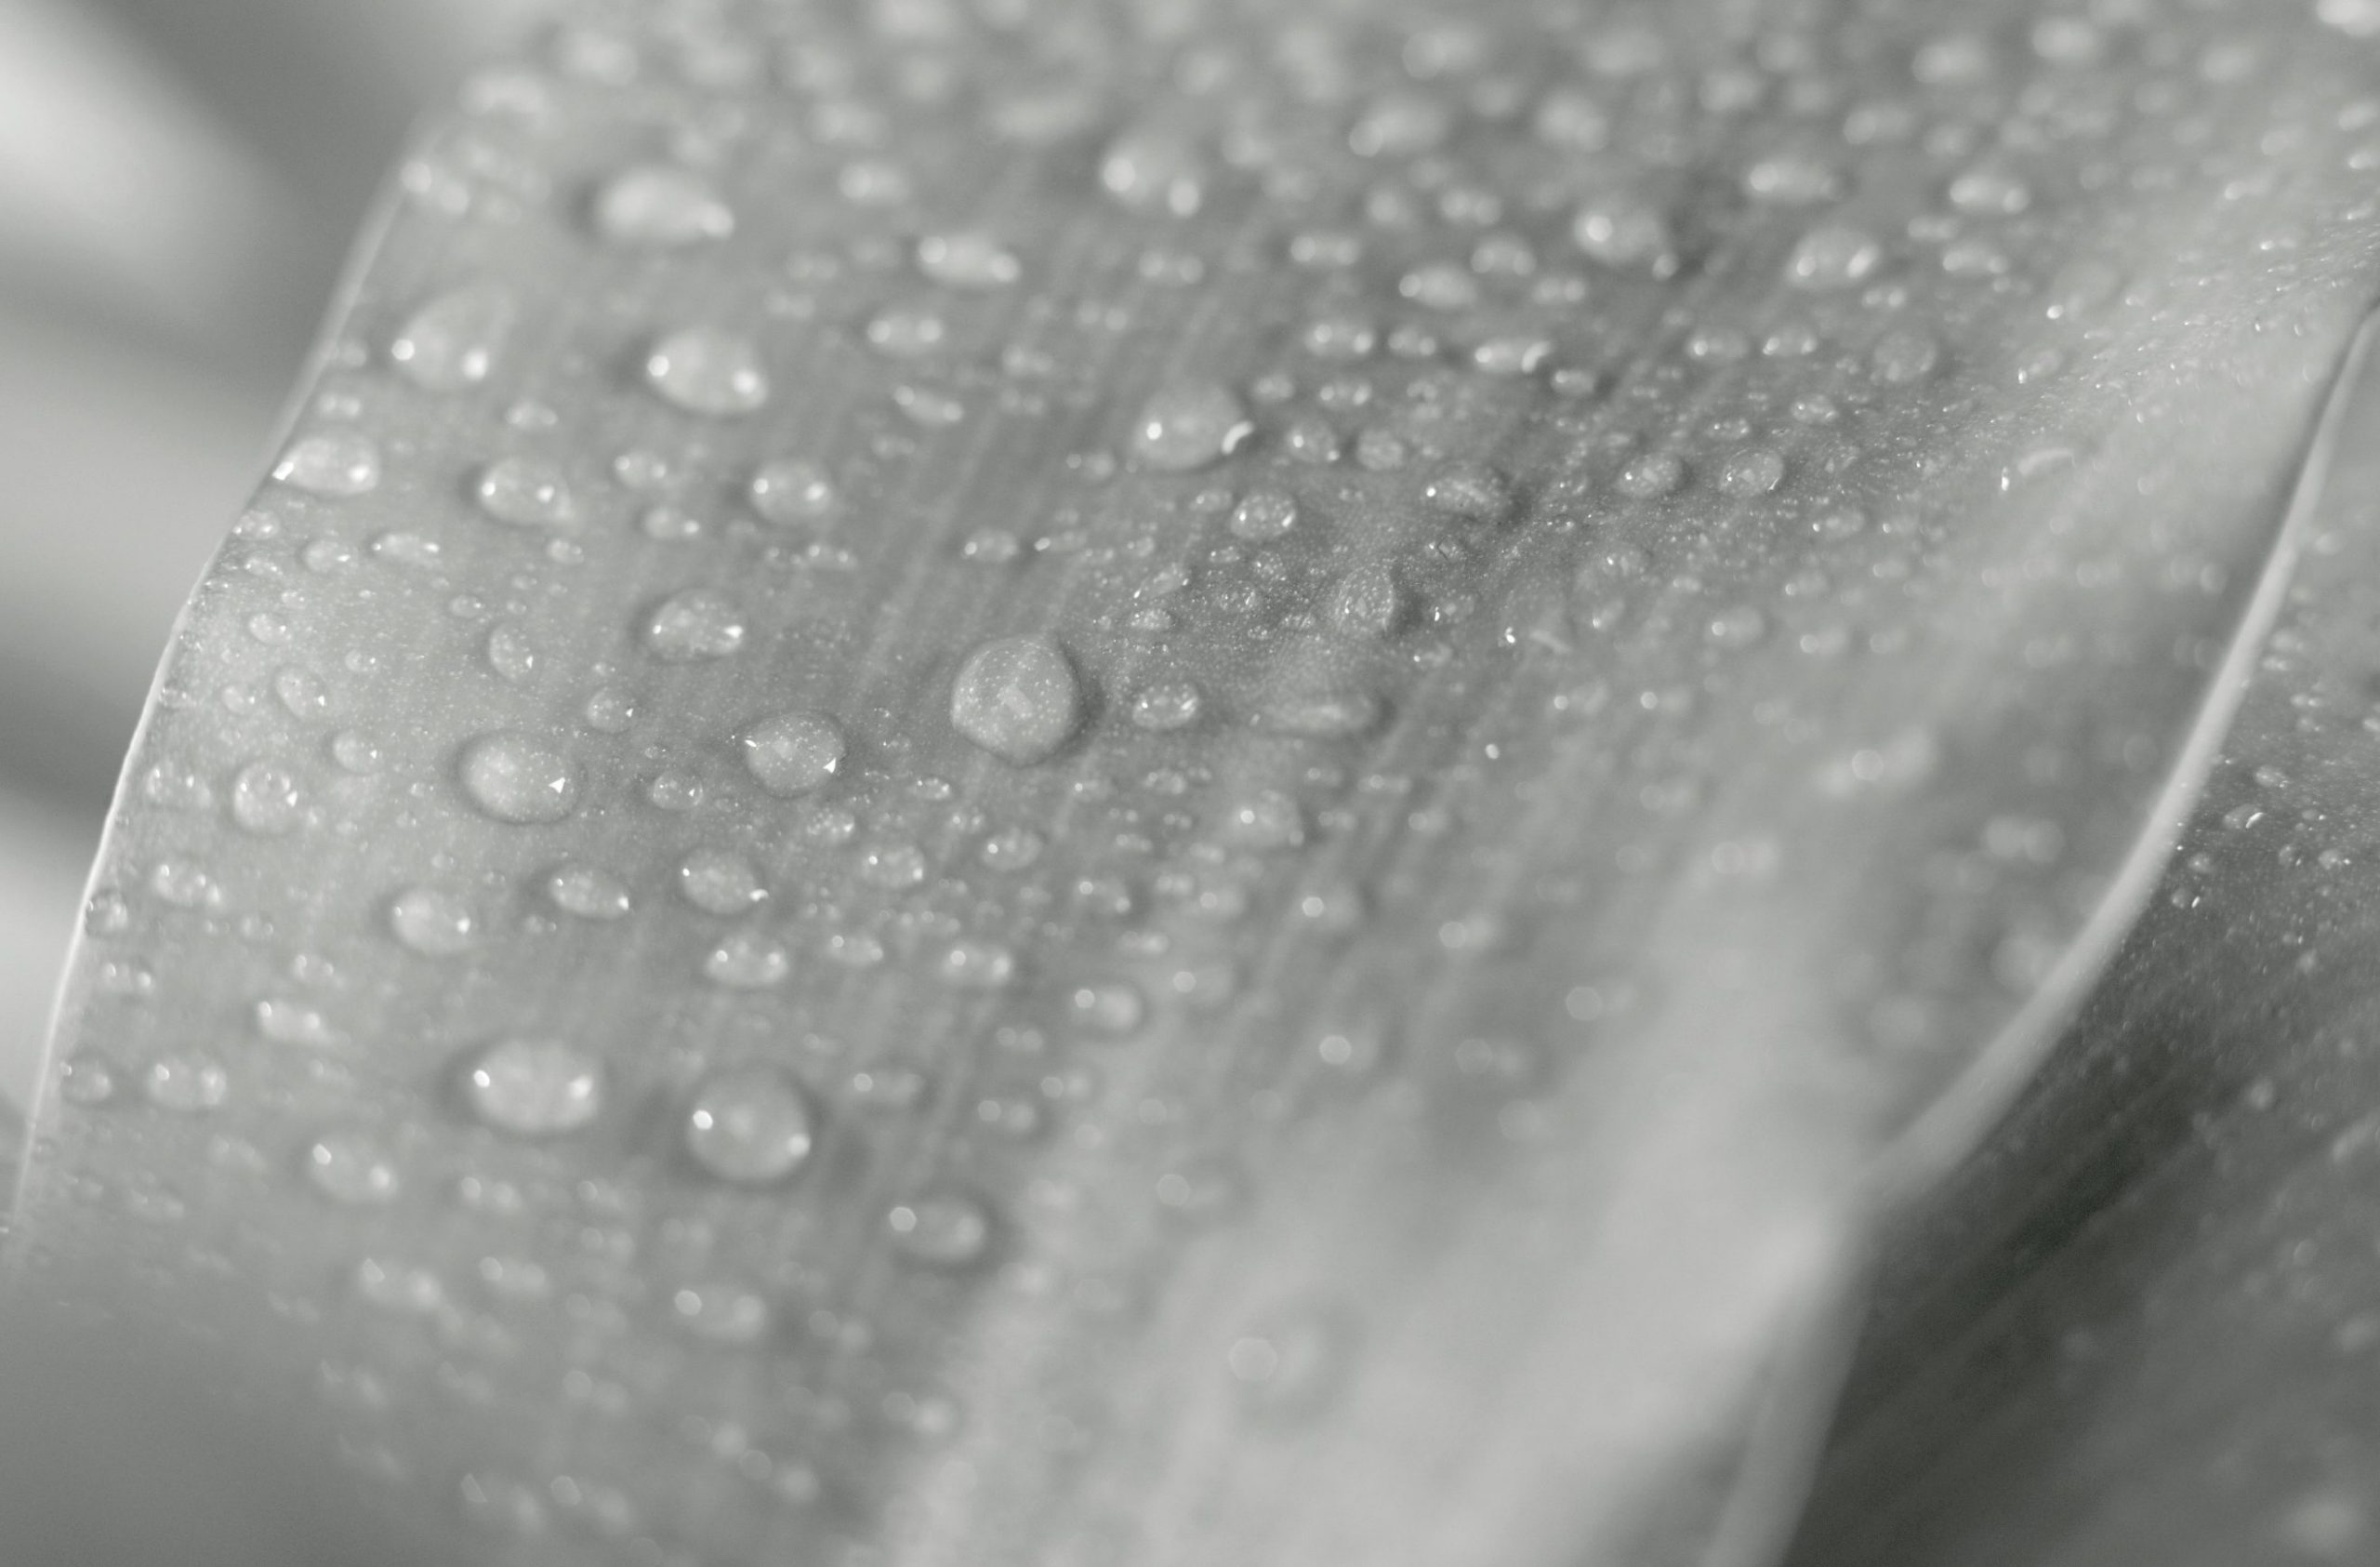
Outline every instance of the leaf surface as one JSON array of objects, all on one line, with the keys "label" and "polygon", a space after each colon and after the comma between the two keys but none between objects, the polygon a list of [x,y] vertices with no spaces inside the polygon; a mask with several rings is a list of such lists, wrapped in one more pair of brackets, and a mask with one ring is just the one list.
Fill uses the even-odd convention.
[{"label": "leaf surface", "polygon": [[2350,167],[2361,64],[2309,15],[2138,7],[2109,20],[1950,5],[1744,7],[1672,8],[671,6],[588,9],[521,63],[483,74],[404,167],[282,455],[188,612],[129,768],[76,960],[18,1223],[20,1286],[55,1296],[113,1268],[129,1315],[159,1309],[207,1341],[227,1381],[322,1400],[357,1465],[536,1560],[882,1561],[1562,1560],[1653,1549],[1752,1560],[1772,1549],[1877,1212],[1963,1149],[2016,1083],[2147,887],[2294,547],[2288,498],[2368,296],[2373,206]]}]

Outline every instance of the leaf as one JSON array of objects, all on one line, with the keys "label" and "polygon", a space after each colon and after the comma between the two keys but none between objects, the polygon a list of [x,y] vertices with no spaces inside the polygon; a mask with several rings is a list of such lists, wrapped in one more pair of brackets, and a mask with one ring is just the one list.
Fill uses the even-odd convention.
[{"label": "leaf", "polygon": [[231,1385],[321,1401],[352,1459],[423,1509],[576,1560],[1547,1561],[1661,1553],[1750,1561],[1773,1548],[1877,1215],[1964,1148],[2013,1088],[2144,892],[2288,564],[2287,501],[2324,393],[2371,296],[2372,206],[2342,154],[2361,80],[2329,31],[2268,11],[1981,33],[1972,7],[1754,14],[1715,3],[1658,11],[1029,9],[675,6],[598,10],[475,86],[405,168],[282,457],[185,618],[110,830],[20,1213],[20,1289],[175,1321]]},{"label": "leaf", "polygon": [[2380,838],[2373,761],[2375,509],[2380,503],[2380,399],[2368,386],[2341,434],[2339,461],[2309,531],[2311,558],[2175,866],[2045,1077],[1973,1164],[1921,1209],[1896,1248],[1814,1508],[1793,1560],[1828,1563],[2341,1561],[2367,1560],[2374,1548],[2373,1268],[2368,1193],[2380,1086],[2373,1079],[2373,847]]}]

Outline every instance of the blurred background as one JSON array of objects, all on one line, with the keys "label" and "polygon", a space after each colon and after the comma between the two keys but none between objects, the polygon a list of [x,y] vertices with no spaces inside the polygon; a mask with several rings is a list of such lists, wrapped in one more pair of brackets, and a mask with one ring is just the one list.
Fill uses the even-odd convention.
[{"label": "blurred background", "polygon": [[20,1102],[35,1071],[53,988],[122,757],[176,613],[255,480],[350,245],[416,114],[445,93],[471,60],[525,26],[532,0],[0,0],[0,1094]]}]

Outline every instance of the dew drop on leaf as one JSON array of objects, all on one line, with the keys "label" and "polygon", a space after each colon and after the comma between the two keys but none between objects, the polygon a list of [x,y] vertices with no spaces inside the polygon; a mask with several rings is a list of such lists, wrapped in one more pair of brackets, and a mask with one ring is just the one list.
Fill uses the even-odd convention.
[{"label": "dew drop on leaf", "polygon": [[150,1103],[162,1109],[186,1114],[205,1112],[220,1107],[229,1096],[230,1082],[226,1069],[212,1056],[194,1049],[167,1054],[153,1060],[141,1078],[141,1091]]},{"label": "dew drop on leaf", "polygon": [[768,403],[771,384],[757,346],[744,335],[715,327],[691,327],[668,335],[654,347],[643,365],[647,382],[661,399],[684,411],[707,417],[729,418],[753,414]]},{"label": "dew drop on leaf", "polygon": [[263,836],[279,836],[296,830],[305,820],[305,798],[297,776],[289,767],[277,762],[260,761],[245,765],[233,779],[229,803],[234,820],[245,830]]},{"label": "dew drop on leaf", "polygon": [[570,757],[549,744],[515,732],[495,732],[473,738],[463,747],[457,762],[457,777],[466,797],[487,817],[511,824],[546,824],[563,820],[575,810],[580,792],[579,773]]},{"label": "dew drop on leaf", "polygon": [[375,443],[362,434],[343,432],[312,434],[300,438],[285,450],[271,471],[274,480],[300,491],[328,498],[349,498],[365,494],[378,487],[382,470],[380,451]]},{"label": "dew drop on leaf", "polygon": [[513,457],[499,459],[483,470],[475,483],[473,494],[479,508],[492,519],[521,527],[558,527],[572,523],[575,511],[572,493],[558,465],[543,459]]},{"label": "dew drop on leaf", "polygon": [[478,932],[478,919],[469,904],[454,894],[434,888],[417,887],[401,893],[390,905],[389,917],[391,931],[403,945],[424,956],[453,956],[467,950],[474,944]]},{"label": "dew drop on leaf", "polygon": [[811,793],[831,780],[840,768],[846,752],[846,740],[836,721],[817,711],[793,710],[763,719],[745,729],[740,741],[747,768],[758,783],[771,794],[787,798]]},{"label": "dew drop on leaf", "polygon": [[462,1077],[462,1094],[473,1116],[496,1130],[522,1136],[549,1136],[575,1131],[591,1122],[604,1109],[605,1077],[601,1062],[580,1048],[561,1041],[523,1037],[502,1040],[476,1056]]},{"label": "dew drop on leaf", "polygon": [[766,1185],[789,1177],[811,1157],[814,1137],[813,1115],[806,1094],[785,1072],[767,1066],[746,1066],[717,1071],[700,1084],[687,1109],[684,1135],[687,1150],[701,1168],[720,1180],[740,1185]]},{"label": "dew drop on leaf", "polygon": [[638,165],[615,174],[595,193],[589,213],[596,232],[609,243],[625,247],[678,248],[725,239],[734,232],[734,212],[707,179],[694,171],[668,165]]},{"label": "dew drop on leaf", "polygon": [[1131,435],[1131,452],[1143,466],[1160,472],[1185,472],[1208,466],[1223,458],[1250,434],[1252,429],[1239,397],[1221,382],[1204,378],[1170,382],[1153,393],[1142,408]]},{"label": "dew drop on leaf", "polygon": [[475,283],[455,288],[428,300],[410,316],[389,344],[389,358],[402,376],[425,391],[441,393],[460,392],[487,380],[512,329],[518,308],[509,290],[496,283]]},{"label": "dew drop on leaf", "polygon": [[782,526],[794,526],[818,523],[833,516],[839,498],[835,485],[823,468],[808,459],[787,458],[772,461],[760,468],[750,480],[747,491],[753,509],[764,521]]},{"label": "dew drop on leaf", "polygon": [[376,1140],[360,1133],[334,1133],[318,1139],[307,1150],[304,1168],[309,1181],[320,1191],[338,1202],[360,1205],[385,1202],[393,1200],[402,1185],[395,1166]]},{"label": "dew drop on leaf", "polygon": [[594,866],[569,862],[552,870],[546,878],[545,892],[556,908],[577,918],[600,921],[617,920],[629,912],[633,902],[628,886],[615,874]]},{"label": "dew drop on leaf", "polygon": [[992,1223],[989,1214],[978,1198],[956,1192],[936,1192],[893,1207],[885,1219],[895,1249],[909,1260],[933,1268],[955,1270],[970,1267],[985,1257],[992,1239]]},{"label": "dew drop on leaf", "polygon": [[949,717],[955,729],[974,745],[1011,763],[1025,766],[1049,759],[1070,740],[1082,722],[1084,698],[1069,657],[1053,638],[1042,633],[1003,637],[979,645],[963,662],[953,687]]},{"label": "dew drop on leaf", "polygon": [[667,598],[654,610],[647,622],[644,638],[647,646],[657,657],[668,662],[692,662],[724,657],[734,654],[746,640],[747,627],[741,609],[723,594],[709,590],[688,590]]}]

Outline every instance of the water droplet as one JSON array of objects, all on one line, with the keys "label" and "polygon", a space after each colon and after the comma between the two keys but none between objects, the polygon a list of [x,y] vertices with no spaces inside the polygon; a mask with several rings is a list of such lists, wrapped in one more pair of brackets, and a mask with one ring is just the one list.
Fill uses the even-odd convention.
[{"label": "water droplet", "polygon": [[729,1285],[713,1284],[679,1289],[671,1295],[671,1317],[678,1326],[700,1338],[718,1344],[747,1345],[756,1343],[768,1333],[772,1314],[765,1299],[752,1291]]},{"label": "water droplet", "polygon": [[1221,382],[1202,378],[1170,382],[1155,392],[1143,406],[1130,438],[1133,454],[1144,467],[1163,472],[1184,472],[1205,467],[1229,453],[1253,431],[1239,397]]},{"label": "water droplet", "polygon": [[1721,466],[1716,482],[1720,490],[1729,495],[1742,497],[1764,495],[1773,491],[1783,479],[1785,468],[1782,457],[1772,449],[1762,447],[1733,453]]},{"label": "water droplet", "polygon": [[1161,127],[1136,127],[1117,137],[1104,151],[1098,172],[1102,186],[1118,204],[1134,212],[1169,214],[1182,219],[1194,215],[1203,204],[1208,175],[1206,159],[1195,142],[1179,133]]},{"label": "water droplet", "polygon": [[1052,637],[1040,634],[1004,637],[979,645],[965,660],[954,684],[950,710],[951,723],[962,737],[1016,765],[1030,765],[1052,756],[1071,739],[1084,718],[1082,692],[1068,657]]},{"label": "water droplet", "polygon": [[498,821],[515,824],[543,824],[561,821],[575,812],[581,790],[577,767],[564,752],[549,744],[514,732],[493,732],[468,741],[459,753],[456,775],[464,793],[483,813]]},{"label": "water droplet", "polygon": [[654,346],[643,365],[648,383],[661,398],[686,412],[721,418],[747,415],[765,405],[770,394],[769,379],[757,346],[746,336],[715,327],[694,327],[672,333]]},{"label": "water droplet", "polygon": [[715,915],[731,916],[747,912],[767,899],[767,891],[760,870],[747,857],[728,850],[698,849],[686,856],[678,868],[678,884],[681,894],[692,906]]},{"label": "water droplet", "polygon": [[919,269],[929,279],[956,289],[977,291],[995,289],[1013,284],[1022,273],[1017,257],[991,235],[978,230],[930,235],[919,241],[916,253]]},{"label": "water droplet", "polygon": [[377,488],[381,475],[381,456],[376,444],[364,435],[348,432],[307,435],[289,446],[273,468],[272,476],[280,483],[308,493],[329,498],[346,498],[363,495]]},{"label": "water droplet", "polygon": [[992,1222],[988,1212],[979,1199],[955,1192],[932,1193],[892,1208],[886,1216],[894,1247],[911,1261],[939,1268],[960,1269],[979,1262],[987,1254],[992,1238]]},{"label": "water droplet", "polygon": [[571,863],[555,868],[549,875],[545,884],[547,895],[558,909],[577,918],[606,921],[625,917],[633,904],[628,887],[616,876],[598,867]]},{"label": "water droplet", "polygon": [[741,744],[747,767],[764,790],[783,798],[811,793],[831,780],[840,768],[846,753],[846,739],[835,720],[815,711],[794,710],[760,721],[742,733]]},{"label": "water droplet", "polygon": [[1679,263],[1669,219],[1659,208],[1639,195],[1613,192],[1590,200],[1575,215],[1571,232],[1574,242],[1587,257],[1606,266],[1621,270],[1643,269],[1663,278],[1676,272]]},{"label": "water droplet", "polygon": [[436,889],[418,887],[402,893],[390,903],[389,918],[392,932],[403,946],[425,956],[452,956],[469,949],[476,941],[479,921],[469,905],[456,895]]},{"label": "water droplet", "polygon": [[658,657],[668,662],[689,662],[724,657],[735,653],[746,640],[747,629],[740,608],[724,594],[706,590],[687,590],[664,600],[650,616],[645,631],[645,644]]},{"label": "water droplet", "polygon": [[685,1126],[685,1144],[694,1160],[715,1178],[741,1185],[771,1184],[792,1175],[811,1156],[814,1136],[813,1115],[806,1094],[784,1072],[763,1065],[726,1069],[706,1079],[690,1103]]},{"label": "water droplet", "polygon": [[351,1204],[385,1203],[397,1196],[401,1182],[395,1166],[376,1140],[361,1133],[337,1133],[317,1140],[307,1151],[305,1164],[308,1179],[317,1189],[337,1202]]},{"label": "water droplet", "polygon": [[707,179],[694,171],[668,165],[650,164],[632,166],[614,176],[597,191],[589,210],[597,233],[612,244],[631,247],[677,248],[725,239],[735,230],[734,213]]},{"label": "water droplet", "polygon": [[1173,732],[1196,723],[1202,711],[1203,697],[1198,687],[1186,682],[1163,682],[1144,687],[1134,695],[1129,712],[1133,725],[1152,732]]},{"label": "water droplet", "polygon": [[214,1056],[199,1051],[179,1051],[161,1056],[152,1062],[141,1078],[142,1094],[153,1106],[179,1113],[202,1113],[220,1107],[228,1097],[230,1085],[228,1070]]},{"label": "water droplet", "polygon": [[522,527],[559,527],[573,522],[575,510],[571,491],[558,464],[543,459],[514,457],[499,459],[483,471],[474,486],[474,497],[483,512],[497,521]]},{"label": "water droplet", "polygon": [[1122,980],[1078,987],[1068,997],[1071,1016],[1087,1029],[1114,1038],[1131,1034],[1141,1027],[1146,1016],[1146,1003],[1139,988]]},{"label": "water droplet", "polygon": [[1395,631],[1404,617],[1404,596],[1392,569],[1385,562],[1372,561],[1352,567],[1334,588],[1328,605],[1331,623],[1346,635],[1368,638],[1386,637]]},{"label": "water droplet", "polygon": [[1228,525],[1233,536],[1250,542],[1265,542],[1279,538],[1289,532],[1297,521],[1298,510],[1294,499],[1285,492],[1270,488],[1252,491],[1241,499],[1235,508]]},{"label": "water droplet", "polygon": [[704,959],[704,973],[713,982],[731,989],[758,989],[780,985],[791,973],[791,955],[784,942],[754,931],[741,930],[730,933]]},{"label": "water droplet", "polygon": [[1474,522],[1494,523],[1508,517],[1513,506],[1512,485],[1503,474],[1483,463],[1459,459],[1441,465],[1423,485],[1423,497],[1430,506],[1442,514]]},{"label": "water droplet", "polygon": [[768,462],[754,473],[747,491],[753,508],[763,520],[783,527],[814,524],[830,518],[838,509],[838,490],[823,468],[806,459],[787,458]]},{"label": "water droplet", "polygon": [[1798,243],[1788,260],[1787,278],[1796,287],[1817,291],[1839,289],[1856,286],[1872,275],[1881,264],[1884,253],[1878,242],[1866,231],[1842,224],[1826,224],[1807,232]]},{"label": "water droplet", "polygon": [[1355,1338],[1353,1322],[1344,1311],[1324,1304],[1302,1302],[1278,1308],[1253,1324],[1226,1350],[1225,1362],[1250,1416],[1269,1423],[1294,1423],[1317,1416],[1338,1396],[1351,1368]]},{"label": "water droplet", "polygon": [[466,285],[440,295],[421,306],[399,330],[390,345],[389,357],[405,378],[423,390],[442,393],[463,392],[488,379],[518,313],[512,295],[504,286],[492,283]]},{"label": "water droplet", "polygon": [[259,761],[244,767],[234,779],[231,792],[231,811],[235,821],[247,831],[266,836],[288,834],[303,823],[307,804],[298,778],[292,769],[277,762]]},{"label": "water droplet", "polygon": [[462,1078],[462,1093],[472,1114],[496,1130],[525,1136],[557,1135],[579,1129],[592,1122],[604,1109],[605,1075],[601,1061],[575,1045],[549,1039],[510,1038],[490,1046],[471,1062]]}]

